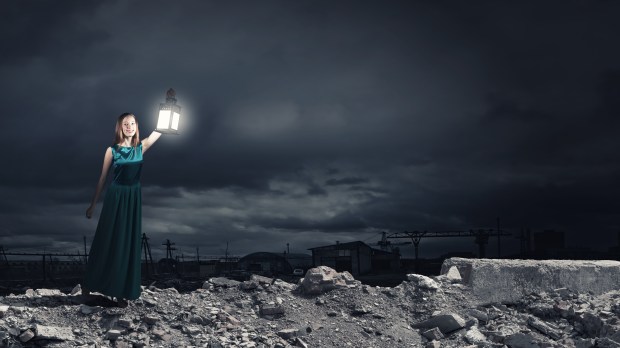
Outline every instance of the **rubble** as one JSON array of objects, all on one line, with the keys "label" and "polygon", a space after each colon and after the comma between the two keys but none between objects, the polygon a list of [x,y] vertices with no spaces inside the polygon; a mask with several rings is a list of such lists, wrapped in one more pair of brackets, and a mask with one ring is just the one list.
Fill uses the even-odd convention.
[{"label": "rubble", "polygon": [[[22,294],[0,297],[0,347],[254,347],[258,348],[325,347],[475,347],[496,348],[566,347],[571,348],[620,347],[620,289],[599,293],[579,293],[565,286],[524,294],[508,303],[496,302],[482,304],[472,293],[472,288],[457,279],[454,268],[451,276],[441,275],[433,277],[411,275],[397,287],[364,286],[345,271],[340,273],[324,266],[309,270],[297,285],[277,279],[255,276],[242,283],[224,278],[213,278],[199,283],[191,291],[143,285],[141,297],[124,308],[85,304],[78,286],[65,293],[57,289],[28,289]],[[187,285],[180,282],[170,282],[181,289]]]}]

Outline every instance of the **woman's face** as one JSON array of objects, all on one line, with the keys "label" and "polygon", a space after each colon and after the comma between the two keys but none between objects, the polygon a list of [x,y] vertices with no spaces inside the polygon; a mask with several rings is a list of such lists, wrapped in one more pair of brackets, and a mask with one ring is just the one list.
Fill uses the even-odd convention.
[{"label": "woman's face", "polygon": [[136,131],[136,122],[134,117],[132,116],[126,116],[122,121],[122,129],[124,136],[128,137],[132,137],[135,135]]}]

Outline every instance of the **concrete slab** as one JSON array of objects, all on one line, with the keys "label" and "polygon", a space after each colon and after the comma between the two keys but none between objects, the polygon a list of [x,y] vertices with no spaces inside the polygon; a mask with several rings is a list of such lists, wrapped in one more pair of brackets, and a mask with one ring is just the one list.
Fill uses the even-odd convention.
[{"label": "concrete slab", "polygon": [[611,260],[518,260],[450,258],[445,260],[442,266],[441,274],[446,274],[452,266],[456,266],[462,278],[463,284],[468,286],[480,304],[499,303],[513,303],[517,301],[524,295],[534,292],[550,291],[560,288],[566,288],[575,292],[584,293],[590,292],[597,295],[613,290],[620,290],[620,262]]}]

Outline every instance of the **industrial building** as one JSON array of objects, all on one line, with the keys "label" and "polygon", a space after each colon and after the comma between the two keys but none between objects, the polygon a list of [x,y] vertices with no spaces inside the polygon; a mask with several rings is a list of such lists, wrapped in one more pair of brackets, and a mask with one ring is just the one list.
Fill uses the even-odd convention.
[{"label": "industrial building", "polygon": [[337,243],[333,245],[311,248],[313,265],[317,266],[321,265],[328,266],[335,269],[340,272],[347,271],[354,275],[360,275],[375,272],[384,272],[398,270],[400,266],[400,256],[398,252],[391,252],[372,248],[363,242],[359,241],[344,243]]}]

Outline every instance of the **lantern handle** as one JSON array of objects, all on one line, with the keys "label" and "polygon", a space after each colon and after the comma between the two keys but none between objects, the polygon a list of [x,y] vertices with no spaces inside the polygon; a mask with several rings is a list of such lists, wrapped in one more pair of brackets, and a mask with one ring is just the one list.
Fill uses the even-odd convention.
[{"label": "lantern handle", "polygon": [[176,100],[177,101],[175,97],[176,95],[176,91],[175,93],[174,89],[170,88],[166,93],[166,102],[169,103],[176,104]]}]

